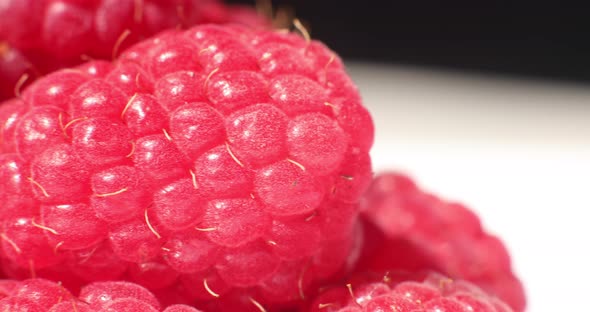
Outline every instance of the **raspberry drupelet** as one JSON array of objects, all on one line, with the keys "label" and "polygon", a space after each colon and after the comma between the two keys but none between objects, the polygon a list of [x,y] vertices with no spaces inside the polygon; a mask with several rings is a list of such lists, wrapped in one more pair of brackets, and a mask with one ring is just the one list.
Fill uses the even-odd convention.
[{"label": "raspberry drupelet", "polygon": [[376,177],[362,201],[363,216],[367,221],[364,225],[365,244],[359,270],[384,270],[393,268],[411,271],[425,269],[436,270],[451,277],[469,281],[510,304],[515,311],[523,311],[525,306],[525,296],[522,284],[512,271],[510,257],[506,248],[500,239],[484,231],[478,217],[470,210],[461,204],[445,201],[422,190],[409,178],[401,174],[387,172],[380,174]]},{"label": "raspberry drupelet", "polygon": [[[0,100],[15,96],[14,90],[19,88],[20,84],[30,82],[43,74],[62,68],[79,64],[88,59],[111,59],[113,54],[125,47],[153,35],[162,30],[179,27],[184,28],[197,24],[216,23],[237,23],[255,27],[267,27],[270,23],[250,8],[237,5],[228,5],[216,0],[32,0],[4,0],[0,6]],[[19,82],[20,77],[27,78]]]},{"label": "raspberry drupelet", "polygon": [[198,312],[200,311],[187,305],[172,305],[164,308],[155,296],[148,290],[136,284],[118,281],[112,282],[99,282],[91,283],[82,288],[79,296],[75,296],[61,284],[44,279],[36,278],[19,281],[13,280],[0,280],[0,311],[55,312],[157,312]]},{"label": "raspberry drupelet", "polygon": [[369,150],[373,142],[373,123],[339,57],[322,44],[290,33],[256,30],[239,26],[205,25],[184,31],[170,30],[126,50],[115,63],[95,61],[49,74],[24,90],[21,97],[0,105],[0,201],[2,254],[7,275],[21,277],[32,274],[58,280],[73,287],[99,279],[127,279],[161,291],[172,289],[190,300],[207,301],[228,298],[249,305],[240,309],[257,309],[253,302],[269,309],[300,301],[312,286],[352,267],[359,245],[357,221],[360,197],[372,178]]},{"label": "raspberry drupelet", "polygon": [[513,311],[506,303],[488,294],[473,284],[462,280],[454,280],[440,274],[432,272],[421,272],[412,274],[387,272],[382,274],[369,273],[362,275],[353,276],[345,286],[330,288],[323,291],[313,302],[307,311],[312,312],[373,312],[384,311],[407,312],[508,312]]}]

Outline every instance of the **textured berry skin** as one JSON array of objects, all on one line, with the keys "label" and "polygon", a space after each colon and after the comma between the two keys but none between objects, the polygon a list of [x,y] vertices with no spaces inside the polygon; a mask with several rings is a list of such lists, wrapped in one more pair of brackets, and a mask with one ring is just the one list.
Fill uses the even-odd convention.
[{"label": "textured berry skin", "polygon": [[326,290],[317,297],[309,308],[308,312],[349,312],[378,311],[414,312],[511,312],[514,311],[504,302],[488,294],[473,284],[462,280],[454,280],[437,273],[429,272],[421,272],[414,274],[387,272],[383,274],[369,274],[353,276],[347,285]]},{"label": "textured berry skin", "polygon": [[57,71],[25,88],[22,96],[0,106],[0,161],[9,165],[0,169],[0,213],[8,218],[3,219],[0,240],[8,276],[20,276],[34,269],[40,277],[60,279],[66,275],[74,288],[94,280],[128,279],[164,293],[168,289],[189,301],[233,301],[237,310],[257,309],[254,301],[269,309],[299,302],[310,288],[352,267],[360,245],[358,219],[360,197],[371,181],[370,147],[373,141],[373,123],[339,58],[321,43],[306,40],[298,35],[232,26],[205,25],[184,31],[170,30],[126,50],[114,64],[97,61],[74,68]]},{"label": "textured berry skin", "polygon": [[523,311],[525,306],[525,296],[523,287],[512,271],[509,254],[502,242],[496,237],[485,232],[477,216],[470,210],[461,204],[445,201],[419,189],[411,179],[398,173],[382,173],[376,177],[363,200],[363,213],[366,220],[365,229],[365,238],[367,242],[361,257],[360,270],[383,270],[391,268],[409,270],[431,269],[443,272],[449,276],[470,281],[488,292],[497,296],[512,306],[515,311]]},{"label": "textured berry skin", "polygon": [[2,290],[0,297],[0,310],[18,312],[40,311],[51,312],[124,312],[199,312],[199,310],[186,305],[175,305],[163,308],[153,293],[138,285],[127,282],[98,282],[89,284],[82,289],[78,297],[75,296],[61,284],[44,279],[36,278],[21,281],[9,280],[1,280]]},{"label": "textured berry skin", "polygon": [[14,87],[23,74],[28,74],[27,82],[31,82],[39,76],[57,69],[79,64],[85,59],[111,59],[113,53],[165,29],[210,23],[235,23],[258,27],[267,27],[267,22],[250,8],[233,5],[226,5],[217,0],[92,0],[84,1],[62,0],[6,0],[0,7],[0,101],[14,96]]}]

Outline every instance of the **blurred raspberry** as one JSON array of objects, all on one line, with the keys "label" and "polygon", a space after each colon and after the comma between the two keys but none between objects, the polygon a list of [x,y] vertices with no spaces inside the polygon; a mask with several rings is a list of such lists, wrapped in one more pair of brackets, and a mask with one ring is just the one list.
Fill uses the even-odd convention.
[{"label": "blurred raspberry", "polygon": [[112,59],[114,53],[163,30],[179,27],[186,28],[192,25],[214,23],[219,24],[232,23],[241,24],[256,28],[269,28],[270,22],[260,16],[251,8],[242,6],[228,5],[216,0],[176,0],[170,1],[152,0],[6,0],[0,4],[0,101],[14,96],[14,86],[24,73],[29,75],[28,83],[32,81],[40,74],[44,74],[60,68],[77,65],[88,59]]},{"label": "blurred raspberry", "polygon": [[488,292],[501,298],[512,306],[515,311],[523,311],[525,306],[525,296],[523,287],[512,271],[510,257],[503,243],[496,237],[483,230],[479,219],[472,211],[460,204],[445,201],[419,189],[411,179],[398,173],[382,173],[376,177],[363,200],[362,207],[365,220],[365,244],[359,270],[378,270],[397,269],[414,271],[424,269],[430,269],[442,272],[451,277],[470,281]]}]

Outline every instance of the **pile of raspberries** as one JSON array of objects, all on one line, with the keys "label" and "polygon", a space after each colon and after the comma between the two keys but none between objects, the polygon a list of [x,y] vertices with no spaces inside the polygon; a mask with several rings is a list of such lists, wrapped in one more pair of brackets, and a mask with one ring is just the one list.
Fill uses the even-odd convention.
[{"label": "pile of raspberries", "polygon": [[372,119],[338,55],[318,41],[314,41],[297,19],[291,29],[273,29],[271,21],[249,8],[232,6],[213,0],[0,0],[0,147],[0,312],[128,312],[299,311],[332,312],[386,311],[397,312],[522,312],[525,308],[524,288],[513,272],[507,250],[499,239],[485,231],[476,215],[466,207],[429,194],[404,175],[389,171],[373,176],[369,153],[375,136]]}]

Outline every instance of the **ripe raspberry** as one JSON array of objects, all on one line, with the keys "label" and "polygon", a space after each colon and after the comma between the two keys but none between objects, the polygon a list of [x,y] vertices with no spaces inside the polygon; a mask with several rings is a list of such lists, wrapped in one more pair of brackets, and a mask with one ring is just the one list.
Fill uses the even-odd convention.
[{"label": "ripe raspberry", "polygon": [[368,221],[365,227],[366,244],[361,259],[360,270],[383,270],[391,268],[409,270],[431,269],[443,272],[449,276],[470,281],[488,292],[501,298],[512,306],[515,311],[523,311],[525,306],[525,297],[523,287],[512,271],[509,254],[501,241],[483,230],[479,219],[472,211],[460,204],[444,201],[419,189],[408,177],[395,173],[383,173],[374,180],[363,201],[363,213]]},{"label": "ripe raspberry", "polygon": [[0,311],[55,312],[69,312],[73,311],[82,312],[124,312],[200,312],[196,309],[185,305],[174,305],[163,309],[155,296],[145,288],[129,282],[98,282],[89,284],[82,289],[78,298],[60,284],[48,280],[36,278],[21,281],[7,280],[0,281],[2,288],[0,295]]},{"label": "ripe raspberry", "polygon": [[2,220],[1,243],[8,276],[22,276],[22,272],[36,271],[38,276],[51,278],[67,276],[74,287],[93,280],[125,278],[159,291],[173,290],[192,300],[235,298],[255,309],[254,301],[268,308],[299,300],[313,285],[351,267],[359,240],[355,235],[360,196],[372,180],[369,152],[373,139],[373,123],[339,58],[322,44],[287,33],[252,30],[240,27],[207,25],[183,31],[172,30],[130,48],[113,64],[97,61],[50,74],[25,89],[22,97],[0,106],[0,163],[5,164],[0,171],[0,214],[7,217]]},{"label": "ripe raspberry", "polygon": [[247,7],[223,4],[216,0],[175,0],[171,1],[151,0],[95,0],[83,1],[61,0],[5,0],[0,7],[0,101],[13,96],[16,83],[24,73],[29,74],[28,82],[32,81],[39,75],[58,69],[79,64],[85,59],[109,59],[119,50],[165,29],[210,23],[237,23],[257,27],[266,27],[268,22],[253,10]]},{"label": "ripe raspberry", "polygon": [[0,41],[0,101],[13,97],[20,87],[18,86],[20,78],[25,74],[34,77],[36,73],[33,73],[26,57],[19,50],[12,47],[7,44]]},{"label": "ripe raspberry", "polygon": [[351,312],[374,311],[419,312],[513,312],[511,308],[500,300],[487,294],[476,286],[468,282],[460,280],[454,280],[439,274],[430,272],[417,274],[410,276],[406,274],[397,274],[389,272],[381,275],[363,276],[356,276],[344,287],[333,288],[324,292],[316,298],[308,311],[313,312]]}]

